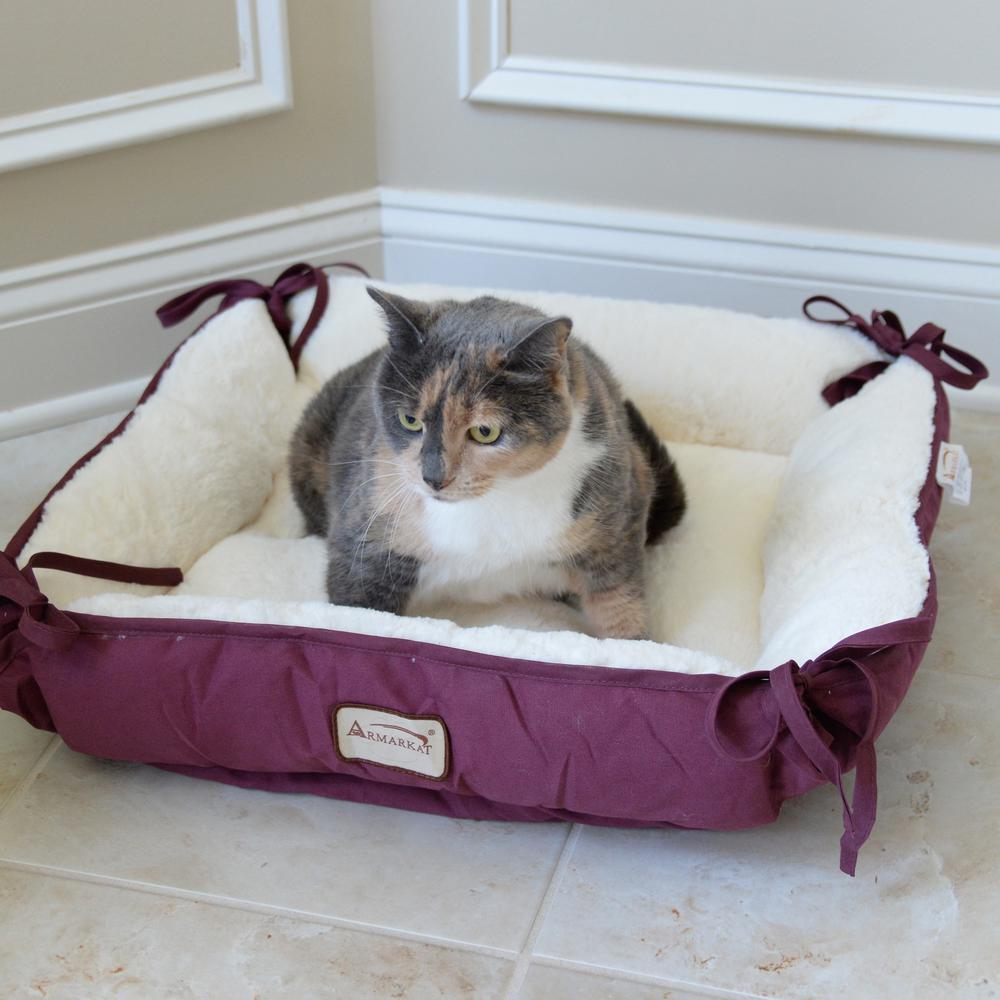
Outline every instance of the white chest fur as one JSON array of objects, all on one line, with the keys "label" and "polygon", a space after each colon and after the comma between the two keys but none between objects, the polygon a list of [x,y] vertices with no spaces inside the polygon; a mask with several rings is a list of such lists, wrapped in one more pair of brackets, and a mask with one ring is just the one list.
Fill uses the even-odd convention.
[{"label": "white chest fur", "polygon": [[493,601],[513,594],[558,593],[565,589],[565,573],[552,564],[561,558],[561,540],[572,523],[572,504],[587,471],[604,450],[584,437],[581,414],[575,413],[561,450],[544,466],[528,475],[499,482],[490,492],[476,499],[448,503],[427,498],[423,500],[422,529],[434,555],[421,566],[415,597],[419,601],[450,597],[468,601]]}]

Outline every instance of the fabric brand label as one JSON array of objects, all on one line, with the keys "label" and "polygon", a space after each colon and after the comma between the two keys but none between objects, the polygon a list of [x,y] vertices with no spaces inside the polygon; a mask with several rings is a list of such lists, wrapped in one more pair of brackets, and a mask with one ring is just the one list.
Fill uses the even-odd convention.
[{"label": "fabric brand label", "polygon": [[332,725],[337,754],[345,761],[361,761],[437,780],[445,779],[450,769],[449,736],[443,720],[436,716],[413,716],[370,705],[342,704],[337,706],[333,714]]},{"label": "fabric brand label", "polygon": [[936,474],[937,482],[948,491],[950,500],[955,504],[968,505],[971,499],[972,477],[972,468],[963,446],[947,442],[942,442],[939,450]]}]

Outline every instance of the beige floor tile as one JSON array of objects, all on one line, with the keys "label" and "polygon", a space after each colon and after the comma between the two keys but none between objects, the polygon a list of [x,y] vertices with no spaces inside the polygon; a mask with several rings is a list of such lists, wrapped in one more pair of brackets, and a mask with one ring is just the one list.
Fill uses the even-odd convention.
[{"label": "beige floor tile", "polygon": [[502,997],[512,964],[502,959],[344,929],[71,880],[0,870],[0,997],[21,1000],[34,997],[58,1000],[316,1000],[335,997],[358,1000]]},{"label": "beige floor tile", "polygon": [[504,949],[520,949],[568,832],[561,824],[478,823],[304,796],[256,792],[175,775],[144,766],[100,761],[62,749],[48,762],[29,789],[0,816],[0,858],[198,891]]},{"label": "beige floor tile", "polygon": [[1000,867],[995,863],[1000,821],[1000,738],[995,721],[1000,688],[993,680],[919,672],[906,701],[879,742],[880,816],[874,835],[862,853],[857,880],[837,871],[838,807],[832,788],[823,788],[790,804],[776,826],[738,833],[583,830],[538,940],[535,953],[696,984],[806,1000],[851,996],[856,1000],[974,998],[1000,995],[1000,963],[996,948],[996,901],[1000,896]]},{"label": "beige floor tile", "polygon": [[[694,993],[673,985],[656,985],[570,969],[537,965],[533,965],[529,970],[518,996],[518,1000],[706,1000],[713,996],[726,996],[713,993]],[[735,999],[738,994],[727,994]]]},{"label": "beige floor tile", "polygon": [[53,737],[51,733],[37,730],[12,713],[0,711],[0,810],[18,782],[29,772]]},{"label": "beige floor tile", "polygon": [[938,576],[939,614],[933,642],[928,652],[926,666],[931,669],[969,673],[1000,678],[1000,502],[1000,415],[957,411],[953,415],[951,439],[966,448],[973,468],[973,490],[971,506],[963,507],[944,501],[930,548]]},{"label": "beige floor tile", "polygon": [[0,550],[10,538],[48,491],[70,466],[116,426],[124,414],[114,414],[28,436],[0,442]]}]

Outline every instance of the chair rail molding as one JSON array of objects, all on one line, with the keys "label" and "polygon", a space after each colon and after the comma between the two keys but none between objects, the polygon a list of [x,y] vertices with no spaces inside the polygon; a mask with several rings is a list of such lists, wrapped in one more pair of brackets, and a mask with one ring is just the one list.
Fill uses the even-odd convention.
[{"label": "chair rail molding", "polygon": [[235,0],[239,51],[239,67],[164,84],[0,118],[0,172],[205,128],[287,109],[293,104],[285,0]]},{"label": "chair rail molding", "polygon": [[814,83],[764,75],[728,74],[518,55],[510,51],[510,13],[508,0],[458,0],[459,98],[479,103],[789,129],[984,144],[1000,144],[1000,96],[902,88]]}]

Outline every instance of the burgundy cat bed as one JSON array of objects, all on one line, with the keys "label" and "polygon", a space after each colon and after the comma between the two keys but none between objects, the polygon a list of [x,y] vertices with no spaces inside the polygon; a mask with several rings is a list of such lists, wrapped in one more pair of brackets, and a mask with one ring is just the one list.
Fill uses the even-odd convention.
[{"label": "burgundy cat bed", "polygon": [[[58,734],[75,750],[254,788],[315,794],[467,818],[576,821],[606,825],[741,829],[774,821],[784,800],[830,781],[845,801],[841,867],[850,874],[875,819],[875,740],[900,704],[932,633],[937,603],[927,543],[942,500],[935,469],[950,419],[942,381],[968,389],[987,375],[980,362],[944,343],[942,330],[927,323],[908,338],[889,311],[863,319],[825,299],[824,323],[762,318],[718,310],[517,291],[507,295],[574,319],[574,332],[603,354],[675,458],[690,499],[686,518],[646,558],[652,641],[601,640],[568,604],[538,599],[411,609],[407,616],[330,605],[325,599],[323,542],[306,536],[289,491],[286,467],[289,436],[302,407],[325,379],[383,342],[382,322],[360,279],[295,265],[270,289],[249,281],[216,282],[167,304],[164,321],[181,320],[211,295],[223,294],[222,308],[172,354],[126,419],[67,473],[10,541],[0,559],[0,706]],[[474,290],[400,286],[412,298],[471,297]],[[844,798],[842,774],[858,767],[852,802]]]}]

